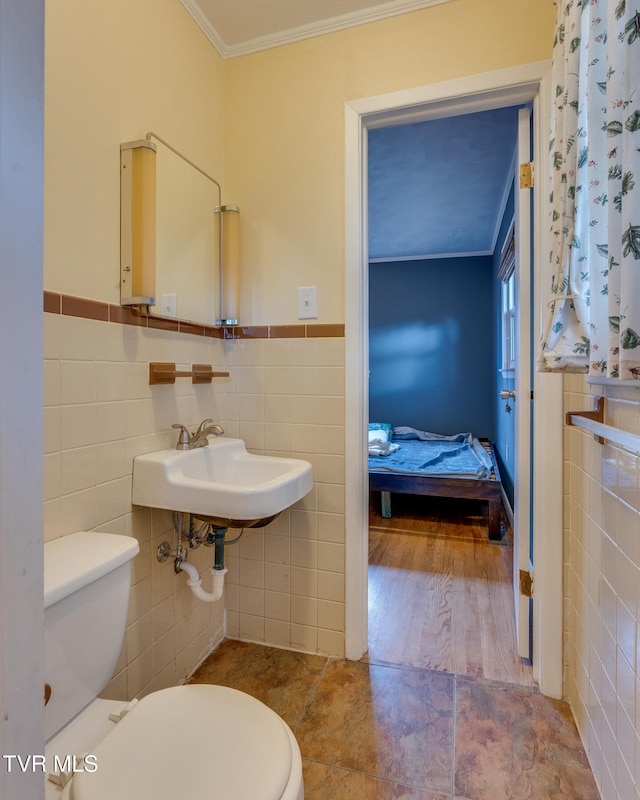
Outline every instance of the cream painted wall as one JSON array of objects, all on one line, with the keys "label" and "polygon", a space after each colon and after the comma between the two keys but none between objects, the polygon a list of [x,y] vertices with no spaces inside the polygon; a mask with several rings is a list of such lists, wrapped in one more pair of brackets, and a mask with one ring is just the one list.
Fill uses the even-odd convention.
[{"label": "cream painted wall", "polygon": [[225,167],[228,178],[228,195],[243,211],[243,322],[256,324],[297,322],[296,286],[318,285],[319,322],[343,322],[344,316],[344,105],[347,101],[550,58],[552,45],[554,8],[550,0],[460,0],[409,14],[232,60],[225,64]]},{"label": "cream painted wall", "polygon": [[100,7],[78,0],[58,0],[47,4],[46,23],[45,184],[44,281],[45,289],[113,303],[119,303],[120,142],[143,138],[148,131],[155,131],[202,167],[223,182],[223,124],[222,97],[223,61],[178,0],[114,0]]},{"label": "cream painted wall", "polygon": [[[224,603],[202,604],[189,591],[183,575],[176,576],[171,562],[159,565],[154,554],[162,538],[174,542],[171,515],[131,507],[131,478],[134,455],[168,447],[175,441],[174,421],[193,426],[207,416],[226,424],[224,382],[195,387],[185,380],[169,387],[149,387],[147,362],[209,363],[223,369],[222,340],[49,313],[44,318],[44,541],[79,530],[96,530],[136,536],[142,552],[135,558],[126,638],[116,673],[107,693],[119,698],[135,696],[182,681],[224,635]],[[120,142],[141,138],[151,129],[223,180],[222,60],[178,0],[115,0],[100,7],[77,0],[53,0],[47,3],[45,38],[45,126],[44,289],[113,304],[119,304]],[[203,549],[191,557],[200,570],[211,564],[211,553]]]},{"label": "cream painted wall", "polygon": [[154,130],[223,181],[225,199],[241,207],[243,223],[243,322],[255,324],[297,322],[296,286],[318,285],[319,322],[343,322],[344,101],[548,58],[551,50],[553,7],[551,0],[463,0],[224,62],[177,0],[115,0],[97,14],[91,5],[77,0],[49,4],[46,23],[45,289],[111,302],[118,302],[119,226],[119,144]]},{"label": "cream painted wall", "polygon": [[[46,312],[44,359],[44,541],[79,530],[97,530],[136,536],[142,551],[135,559],[126,640],[108,695],[134,697],[182,681],[224,634],[332,655],[344,654],[344,365],[342,337],[227,341],[217,339]],[[178,0],[119,2],[104,7],[99,16],[75,0],[50,3],[46,29],[45,290],[116,304],[119,300],[119,144],[153,130],[222,180],[222,101],[223,63]],[[224,601],[209,605],[195,600],[183,574],[176,575],[171,560],[160,566],[154,555],[162,540],[174,541],[170,514],[131,507],[132,460],[137,454],[169,447],[175,442],[174,422],[193,426],[208,416],[223,424],[227,434],[241,436],[251,450],[307,458],[314,466],[314,490],[266,531],[253,532],[229,550]],[[148,361],[174,361],[184,369],[193,363],[211,363],[216,370],[228,369],[231,377],[198,387],[182,379],[173,386],[148,386]],[[212,552],[204,547],[189,556],[200,570],[211,564]]]}]

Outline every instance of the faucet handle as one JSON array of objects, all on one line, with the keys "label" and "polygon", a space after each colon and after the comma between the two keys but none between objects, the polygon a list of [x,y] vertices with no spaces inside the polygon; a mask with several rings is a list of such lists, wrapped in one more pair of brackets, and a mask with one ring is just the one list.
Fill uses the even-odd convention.
[{"label": "faucet handle", "polygon": [[198,437],[209,423],[213,423],[213,419],[209,418],[207,418],[202,421],[198,427],[195,436]]},{"label": "faucet handle", "polygon": [[191,437],[188,430],[184,425],[178,423],[171,426],[175,429],[180,429],[180,433],[176,447],[177,450],[188,450],[190,446]]}]

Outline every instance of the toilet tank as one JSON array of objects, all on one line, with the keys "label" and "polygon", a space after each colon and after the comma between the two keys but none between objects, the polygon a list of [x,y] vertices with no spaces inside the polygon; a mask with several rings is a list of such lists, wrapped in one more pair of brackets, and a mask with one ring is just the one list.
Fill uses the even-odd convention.
[{"label": "toilet tank", "polygon": [[94,532],[78,532],[46,543],[44,547],[44,663],[45,681],[51,688],[50,698],[45,708],[45,737],[47,741],[93,700],[110,681],[120,654],[126,627],[131,575],[131,560],[139,551],[138,540],[127,536]]}]

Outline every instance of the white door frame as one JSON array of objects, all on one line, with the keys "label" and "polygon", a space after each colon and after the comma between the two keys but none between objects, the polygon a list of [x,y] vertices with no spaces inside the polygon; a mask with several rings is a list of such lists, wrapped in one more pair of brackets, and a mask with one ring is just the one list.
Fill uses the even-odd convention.
[{"label": "white door frame", "polygon": [[[345,629],[346,657],[357,660],[367,651],[368,524],[368,480],[366,452],[368,409],[368,274],[367,223],[367,130],[373,128],[534,102],[535,158],[538,176],[546,175],[550,101],[549,86],[550,62],[544,61],[345,103],[345,363],[346,369],[345,412],[346,610]],[[544,565],[534,591],[534,675],[543,693],[553,697],[562,697],[562,453],[557,444],[562,434],[562,377],[536,373],[534,413],[534,563]],[[534,337],[538,335],[541,286],[540,265],[549,249],[544,197],[547,193],[546,180],[540,181],[534,193],[535,296]]]},{"label": "white door frame", "polygon": [[[0,735],[1,754],[25,756],[44,753],[43,656],[43,507],[42,380],[43,214],[44,0],[0,0],[0,183],[0,348],[0,462],[4,465],[0,475]],[[37,770],[22,772],[15,764],[9,772],[8,759],[0,768],[0,796],[6,800],[37,800],[44,797],[44,776]]]},{"label": "white door frame", "polygon": [[513,583],[517,650],[520,657],[531,658],[532,644],[531,615],[531,603],[529,598],[522,594],[520,574],[531,572],[531,528],[532,490],[531,481],[532,445],[530,434],[532,424],[531,401],[532,334],[531,330],[532,284],[532,238],[533,232],[531,228],[532,192],[530,188],[521,188],[519,165],[532,161],[531,146],[532,116],[529,106],[518,109],[518,134],[514,202],[516,241],[515,284],[516,320],[516,344],[514,420],[515,444],[513,546]]}]

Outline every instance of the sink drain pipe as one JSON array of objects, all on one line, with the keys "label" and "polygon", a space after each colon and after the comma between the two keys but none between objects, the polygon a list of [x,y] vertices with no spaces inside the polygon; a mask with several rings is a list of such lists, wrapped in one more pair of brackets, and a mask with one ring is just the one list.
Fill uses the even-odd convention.
[{"label": "sink drain pipe", "polygon": [[202,580],[195,565],[181,559],[177,564],[178,569],[186,572],[188,576],[187,584],[191,589],[195,596],[206,602],[214,602],[221,599],[223,593],[224,583],[224,576],[228,571],[225,567],[219,568],[210,568],[208,571],[213,575],[213,592],[208,592],[202,588]]},{"label": "sink drain pipe", "polygon": [[214,570],[220,570],[225,569],[224,562],[224,557],[225,537],[227,529],[228,528],[214,527]]},{"label": "sink drain pipe", "polygon": [[206,602],[215,602],[221,599],[224,587],[224,576],[228,571],[224,564],[224,552],[226,528],[214,527],[213,543],[214,547],[214,566],[208,570],[213,575],[213,589],[211,593],[203,589],[201,577],[195,565],[185,560],[180,559],[176,561],[176,571],[181,570],[186,572],[188,576],[187,584],[191,589],[195,596]]}]

